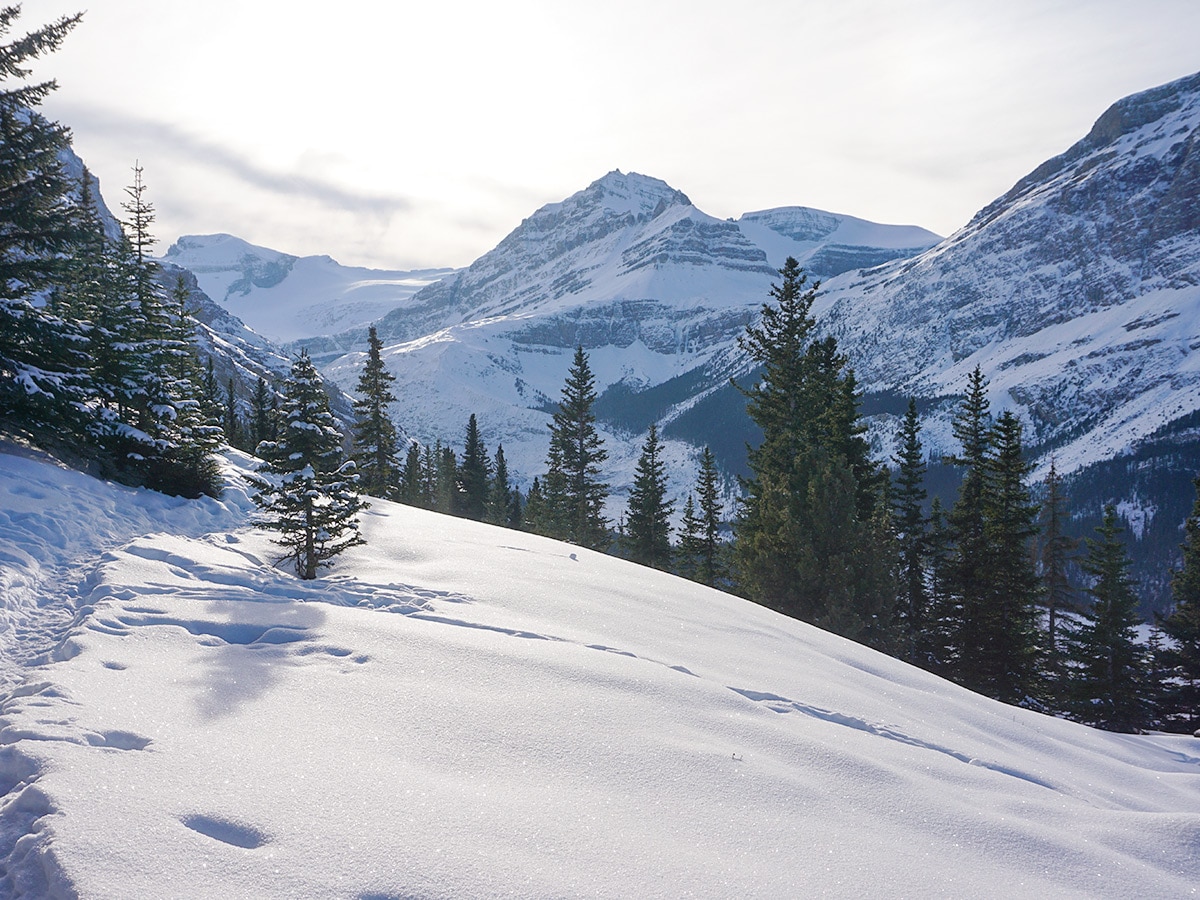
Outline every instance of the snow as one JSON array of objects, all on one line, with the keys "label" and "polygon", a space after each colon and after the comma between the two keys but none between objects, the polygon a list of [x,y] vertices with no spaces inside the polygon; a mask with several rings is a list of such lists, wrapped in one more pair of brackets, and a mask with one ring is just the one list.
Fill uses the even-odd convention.
[{"label": "snow", "polygon": [[184,501],[95,481],[41,458],[0,454],[0,589],[7,696],[0,704],[0,892],[14,896],[171,897],[811,896],[1189,896],[1200,886],[1200,739],[1112,735],[995,703],[872,651],[717,591],[558,542],[377,501],[362,518],[367,545],[346,553],[327,577],[304,583],[272,565],[279,550],[250,526],[242,455],[227,459],[224,500]]},{"label": "snow", "polygon": [[343,266],[327,256],[297,257],[251,244],[228,234],[182,236],[164,255],[163,260],[187,268],[195,274],[201,290],[258,333],[274,341],[293,341],[364,326],[406,303],[417,291],[454,271],[450,269],[406,271],[377,270]]}]

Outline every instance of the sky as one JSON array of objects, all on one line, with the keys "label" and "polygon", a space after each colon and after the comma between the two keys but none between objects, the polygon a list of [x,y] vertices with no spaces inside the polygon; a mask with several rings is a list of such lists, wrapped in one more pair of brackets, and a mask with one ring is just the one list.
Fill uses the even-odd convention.
[{"label": "sky", "polygon": [[[105,197],[115,208],[139,161],[155,208],[160,251],[181,234],[227,233],[295,255],[328,254],[345,264],[401,269],[469,265],[542,204],[561,200],[615,168],[662,178],[711,215],[733,218],[753,209],[801,205],[950,234],[1029,171],[1081,138],[1112,101],[1200,70],[1200,5],[1191,0],[1012,0],[1002,3],[967,0],[843,0],[837,4],[791,0],[609,0],[605,4],[533,0],[443,4],[362,0],[209,0],[199,5],[156,0],[105,0],[92,6],[58,52],[35,63],[34,78],[59,81],[44,112],[72,129],[77,152],[100,178]],[[26,0],[16,30],[23,31],[79,9],[67,0]]]}]

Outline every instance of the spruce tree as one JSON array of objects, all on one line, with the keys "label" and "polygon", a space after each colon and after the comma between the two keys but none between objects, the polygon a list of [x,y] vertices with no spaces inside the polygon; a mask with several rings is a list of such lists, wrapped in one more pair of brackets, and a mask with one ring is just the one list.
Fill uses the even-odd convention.
[{"label": "spruce tree", "polygon": [[252,450],[264,441],[274,440],[277,436],[277,420],[276,397],[263,377],[259,376],[256,381],[254,393],[251,399],[251,417],[248,425]]},{"label": "spruce tree", "polygon": [[387,370],[381,355],[383,345],[373,324],[369,329],[367,358],[356,388],[359,398],[354,403],[356,418],[353,430],[355,459],[360,477],[360,490],[369,495],[382,498],[395,497],[399,479],[397,457],[399,440],[396,428],[387,409],[396,399],[390,388],[396,377]]},{"label": "spruce tree", "polygon": [[990,442],[993,449],[986,462],[984,541],[985,545],[983,597],[971,611],[979,618],[966,631],[979,638],[978,644],[960,644],[967,662],[959,668],[966,685],[1005,702],[1016,703],[1036,695],[1039,689],[1040,639],[1037,623],[1037,605],[1040,598],[1040,584],[1034,564],[1032,548],[1038,510],[1024,482],[1031,468],[1023,456],[1021,421],[1010,411],[1006,411],[998,418]]},{"label": "spruce tree", "polygon": [[1061,683],[1061,614],[1075,609],[1074,594],[1068,574],[1068,567],[1077,544],[1076,540],[1065,533],[1066,516],[1066,501],[1053,456],[1045,481],[1045,500],[1042,506],[1040,523],[1041,531],[1040,559],[1043,596],[1046,608],[1046,637],[1045,644],[1047,677],[1053,690]]},{"label": "spruce tree", "polygon": [[460,505],[458,513],[464,517],[478,521],[482,521],[487,513],[491,470],[485,445],[480,436],[475,414],[470,414],[467,424],[462,458],[457,474]]},{"label": "spruce tree", "polygon": [[711,449],[707,445],[702,452],[700,469],[696,486],[696,493],[699,499],[699,522],[700,528],[695,579],[704,585],[715,586],[727,577],[726,567],[722,560],[722,543],[720,539],[720,530],[724,508],[720,495],[719,476]]},{"label": "spruce tree", "polygon": [[515,497],[513,488],[509,478],[507,464],[501,443],[497,449],[492,467],[492,477],[488,489],[486,509],[484,520],[492,524],[508,527],[518,527],[513,518]]},{"label": "spruce tree", "polygon": [[689,579],[696,580],[703,538],[703,523],[697,513],[693,494],[689,493],[686,497],[683,509],[678,543],[673,555],[676,574]]},{"label": "spruce tree", "polygon": [[909,645],[913,646],[917,636],[926,628],[929,600],[926,581],[928,548],[927,525],[923,507],[927,494],[924,488],[926,462],[920,439],[920,425],[915,399],[910,399],[899,435],[899,446],[893,460],[897,467],[894,488],[894,519],[900,556],[900,602],[897,612]]},{"label": "spruce tree", "polygon": [[[69,145],[69,133],[65,128],[44,118],[36,109],[55,88],[55,82],[27,83],[29,62],[55,50],[81,17],[75,14],[0,45],[0,423],[32,431],[41,438],[79,427],[81,362],[76,353],[79,337],[70,322],[48,309],[40,299],[60,281],[65,255],[79,236],[70,195],[72,186],[60,158]],[[0,40],[8,37],[20,12],[19,5],[0,9]]]},{"label": "spruce tree", "polygon": [[1159,627],[1166,640],[1159,656],[1159,663],[1166,676],[1160,701],[1164,726],[1171,731],[1200,732],[1200,477],[1194,481],[1197,496],[1191,514],[1184,523],[1185,540],[1182,545],[1182,565],[1174,574],[1171,585],[1174,606],[1169,616],[1158,618]]},{"label": "spruce tree", "polygon": [[357,515],[365,506],[358,493],[353,461],[346,461],[342,446],[343,437],[338,428],[320,377],[305,351],[294,361],[284,389],[282,434],[278,440],[260,445],[263,461],[259,476],[251,479],[259,492],[253,498],[264,514],[262,526],[279,533],[275,541],[287,551],[284,559],[292,560],[299,578],[315,579],[319,569],[344,550],[364,542],[360,535]]},{"label": "spruce tree", "polygon": [[669,566],[671,555],[670,535],[671,531],[670,519],[674,504],[667,497],[667,482],[664,462],[660,456],[661,445],[658,439],[657,426],[652,423],[636,467],[635,477],[628,501],[625,531],[622,544],[630,559],[641,564],[666,570]]},{"label": "spruce tree", "polygon": [[1082,569],[1093,581],[1087,592],[1093,600],[1069,639],[1072,706],[1074,717],[1086,724],[1112,731],[1139,732],[1151,724],[1152,716],[1148,653],[1138,639],[1137,599],[1129,575],[1129,560],[1114,505],[1105,506],[1102,524],[1096,529],[1097,538],[1087,539],[1087,555],[1082,562]]},{"label": "spruce tree", "polygon": [[603,509],[609,486],[600,480],[601,467],[608,455],[595,425],[594,403],[597,398],[594,381],[586,355],[580,345],[576,350],[551,427],[551,444],[547,475],[542,485],[546,504],[561,521],[553,524],[554,535],[586,548],[602,549],[609,544],[608,528]]},{"label": "spruce tree", "polygon": [[405,461],[401,469],[399,497],[400,502],[417,507],[427,507],[422,470],[421,445],[416,441],[410,440],[406,454]]},{"label": "spruce tree", "polygon": [[763,431],[763,442],[747,453],[751,476],[743,480],[744,495],[735,527],[735,553],[739,583],[750,597],[782,612],[862,641],[883,642],[894,599],[893,541],[880,531],[881,468],[871,461],[858,408],[856,382],[833,338],[814,339],[811,309],[818,285],[810,287],[796,260],[789,257],[757,322],[738,341],[760,371],[759,381],[742,392],[748,397],[747,412]]},{"label": "spruce tree", "polygon": [[433,508],[439,512],[450,515],[460,514],[461,495],[459,491],[458,465],[456,456],[451,446],[443,446],[439,440],[435,445],[434,502]]},{"label": "spruce tree", "polygon": [[222,405],[224,414],[224,418],[222,424],[226,440],[230,445],[241,449],[244,445],[242,423],[237,410],[237,402],[234,377],[230,376],[227,380],[225,392]]}]

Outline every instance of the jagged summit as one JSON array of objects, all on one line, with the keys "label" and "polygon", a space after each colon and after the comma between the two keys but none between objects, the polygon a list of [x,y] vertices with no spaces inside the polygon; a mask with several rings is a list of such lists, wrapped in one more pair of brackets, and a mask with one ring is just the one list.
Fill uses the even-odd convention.
[{"label": "jagged summit", "polygon": [[659,179],[633,172],[627,173],[614,169],[571,198],[592,203],[600,203],[606,208],[618,213],[632,214],[639,217],[648,214],[653,217],[668,207],[677,205],[692,206],[690,199],[683,193]]}]

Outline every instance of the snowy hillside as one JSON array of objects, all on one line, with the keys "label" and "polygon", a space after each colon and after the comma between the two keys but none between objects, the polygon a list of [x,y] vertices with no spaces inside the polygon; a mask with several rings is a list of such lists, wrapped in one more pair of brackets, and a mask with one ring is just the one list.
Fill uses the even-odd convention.
[{"label": "snowy hillside", "polygon": [[710,589],[553,541],[377,501],[363,521],[369,544],[346,555],[329,577],[305,583],[271,567],[272,545],[247,526],[247,502],[233,457],[225,501],[179,501],[98,482],[34,456],[0,455],[0,625],[8,695],[0,705],[0,896],[117,897],[704,897],[890,896],[1173,897],[1193,895],[1200,883],[1200,739],[1112,735],[998,704],[849,642]]},{"label": "snowy hillside", "polygon": [[166,252],[161,261],[179,266],[195,273],[200,289],[255,331],[279,344],[365,325],[402,306],[413,294],[454,270],[385,271],[343,266],[327,256],[298,257],[256,246],[227,234],[181,237]]}]

